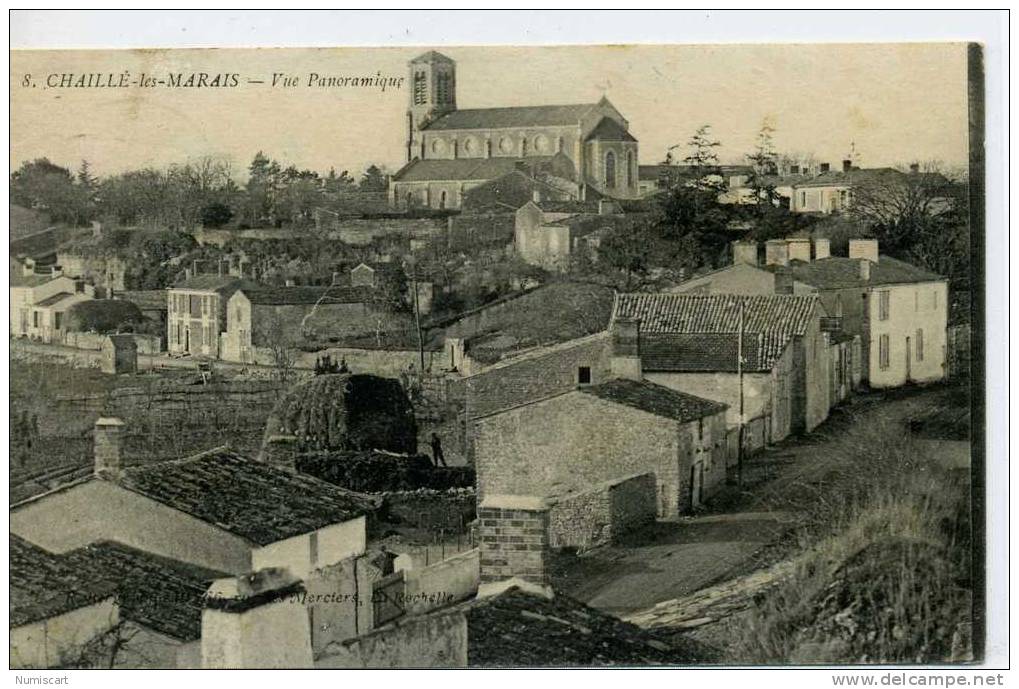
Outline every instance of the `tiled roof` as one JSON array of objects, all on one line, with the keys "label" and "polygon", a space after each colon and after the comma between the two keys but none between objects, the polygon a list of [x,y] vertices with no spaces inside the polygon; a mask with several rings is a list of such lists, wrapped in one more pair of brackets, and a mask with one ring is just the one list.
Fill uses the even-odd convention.
[{"label": "tiled roof", "polygon": [[633,136],[615,120],[605,116],[599,123],[590,133],[585,140],[622,141],[635,142],[638,140]]},{"label": "tiled roof", "polygon": [[179,640],[192,641],[200,638],[203,600],[211,582],[229,575],[147,553],[110,540],[87,545],[59,557],[69,565],[91,578],[115,582],[116,596],[122,617]]},{"label": "tiled roof", "polygon": [[227,275],[205,274],[198,274],[176,284],[170,289],[178,290],[209,291],[218,292],[226,296],[231,295],[238,289],[245,287],[258,287],[257,284],[245,279]]},{"label": "tiled roof", "polygon": [[357,287],[332,286],[328,287],[308,286],[292,286],[290,287],[275,287],[243,288],[239,290],[254,304],[269,305],[290,305],[363,303],[369,300],[369,293],[365,288]]},{"label": "tiled roof", "polygon": [[53,306],[73,295],[71,292],[59,292],[35,303],[35,306],[46,308]]},{"label": "tiled roof", "polygon": [[796,296],[774,295],[761,296],[668,294],[660,293],[619,294],[614,307],[613,318],[640,319],[640,333],[734,333],[739,331],[741,303],[743,308],[743,332],[774,334],[803,335],[819,302],[817,296]]},{"label": "tiled roof", "polygon": [[[739,348],[738,333],[687,333],[645,334],[640,335],[641,358],[643,370],[655,372],[738,372],[737,355]],[[743,332],[743,371],[748,372],[770,371],[784,351],[793,336],[785,334]]]},{"label": "tiled roof", "polygon": [[15,535],[10,533],[9,542],[10,600],[9,611],[9,623],[12,628],[52,617],[82,607],[96,603],[115,594],[115,588],[113,582],[91,578],[89,574],[69,564],[64,558],[44,550]]},{"label": "tiled roof", "polygon": [[789,270],[796,280],[821,289],[831,289],[849,287],[864,287],[872,285],[929,282],[943,280],[941,276],[903,261],[882,255],[877,262],[871,262],[869,280],[861,279],[859,260],[846,257],[830,257],[809,262],[799,261],[791,261],[788,268],[777,266],[763,266],[773,272]]},{"label": "tiled roof", "polygon": [[126,469],[116,480],[126,488],[240,536],[257,545],[265,545],[358,517],[365,513],[365,503],[354,494],[318,480],[286,471],[242,457],[226,450],[215,450],[195,457]]},{"label": "tiled roof", "polygon": [[626,379],[614,379],[601,384],[579,388],[580,392],[640,410],[651,414],[681,422],[686,422],[723,412],[728,406],[723,404],[684,393],[647,381],[637,381]]},{"label": "tiled roof", "polygon": [[414,160],[394,175],[393,180],[402,182],[423,181],[489,180],[506,175],[518,169],[518,164],[530,167],[551,162],[555,156],[532,156],[525,158],[503,157],[483,158],[437,159]]},{"label": "tiled roof", "polygon": [[796,187],[850,186],[875,180],[882,180],[897,181],[906,177],[905,173],[890,167],[883,168],[855,169],[847,172],[841,171],[831,171],[812,176],[795,184]]},{"label": "tiled roof", "polygon": [[578,125],[584,116],[598,104],[592,103],[586,104],[533,106],[455,110],[428,124],[423,128],[429,131],[443,130],[488,129],[521,127]]},{"label": "tiled roof", "polygon": [[467,613],[468,667],[524,667],[639,666],[687,663],[696,660],[692,654],[659,641],[647,632],[562,594],[550,599],[514,587],[500,594],[471,602]]},{"label": "tiled roof", "polygon": [[436,51],[432,50],[417,57],[410,61],[412,63],[427,63],[436,62],[453,63],[453,60],[442,54]]}]

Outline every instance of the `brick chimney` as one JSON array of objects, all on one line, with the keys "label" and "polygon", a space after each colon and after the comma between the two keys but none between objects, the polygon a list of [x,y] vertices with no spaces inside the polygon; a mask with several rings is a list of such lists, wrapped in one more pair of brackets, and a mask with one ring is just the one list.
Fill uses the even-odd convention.
[{"label": "brick chimney", "polygon": [[842,162],[842,171],[847,172],[851,171],[852,167],[852,159],[844,159]]},{"label": "brick chimney", "polygon": [[859,269],[859,276],[862,281],[870,281],[871,260],[860,258],[862,259],[858,259]]},{"label": "brick chimney", "polygon": [[548,568],[550,554],[549,539],[549,506],[543,498],[532,496],[506,495],[489,495],[484,498],[477,511],[481,545],[480,560],[480,581],[482,585],[514,577],[542,585],[548,584],[550,578]]},{"label": "brick chimney", "polygon": [[640,346],[639,341],[640,321],[636,319],[615,318],[611,326],[611,356],[610,367],[612,375],[619,378],[625,378],[638,381],[643,379],[642,364],[640,356]]},{"label": "brick chimney", "polygon": [[789,260],[797,260],[809,263],[811,260],[811,244],[809,238],[787,238],[788,252],[788,256]]},{"label": "brick chimney", "polygon": [[732,257],[734,265],[744,264],[754,266],[758,266],[758,244],[754,241],[737,241],[732,242]]},{"label": "brick chimney", "polygon": [[830,240],[826,238],[814,238],[814,259],[818,260],[830,257]]},{"label": "brick chimney", "polygon": [[878,240],[874,239],[849,239],[849,258],[862,259],[867,259],[875,263],[879,262],[879,249]]},{"label": "brick chimney", "polygon": [[119,473],[122,467],[122,430],[125,424],[121,419],[110,417],[100,417],[95,423],[93,432],[94,448],[94,472],[96,476],[114,476]]},{"label": "brick chimney", "polygon": [[822,173],[826,173],[830,171],[830,164],[828,163],[821,163],[820,166],[819,172]]},{"label": "brick chimney", "polygon": [[768,240],[765,244],[765,251],[766,265],[776,265],[787,266],[789,262],[789,247],[787,241],[783,239]]},{"label": "brick chimney", "polygon": [[209,587],[202,615],[201,644],[202,669],[275,668],[311,668],[313,664],[308,610],[298,597],[306,591],[301,581],[286,569],[272,567],[251,574],[217,580]]}]

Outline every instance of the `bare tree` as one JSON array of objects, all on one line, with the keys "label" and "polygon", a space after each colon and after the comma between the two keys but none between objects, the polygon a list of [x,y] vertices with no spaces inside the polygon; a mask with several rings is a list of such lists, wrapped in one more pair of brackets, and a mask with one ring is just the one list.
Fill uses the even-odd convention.
[{"label": "bare tree", "polygon": [[284,391],[293,378],[296,365],[296,339],[291,326],[287,324],[280,314],[274,311],[271,316],[267,319],[265,327],[265,335],[270,352],[275,379],[280,383],[280,392]]}]

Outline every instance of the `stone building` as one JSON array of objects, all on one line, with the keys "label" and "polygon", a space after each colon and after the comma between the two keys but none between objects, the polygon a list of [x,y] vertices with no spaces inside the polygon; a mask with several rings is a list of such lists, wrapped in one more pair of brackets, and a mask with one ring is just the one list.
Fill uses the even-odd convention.
[{"label": "stone building", "polygon": [[639,359],[626,351],[622,336],[617,333],[613,343],[612,371],[618,377],[598,384],[583,385],[476,419],[475,454],[479,499],[484,502],[491,495],[523,495],[550,498],[576,492],[605,481],[653,472],[658,517],[672,518],[696,505],[707,492],[725,478],[726,463],[725,430],[725,405],[642,380]]},{"label": "stone building", "polygon": [[239,574],[271,566],[284,566],[298,576],[365,552],[367,503],[330,484],[244,458],[221,448],[184,459],[147,465],[124,467],[121,448],[123,424],[115,419],[99,419],[95,429],[95,473],[10,506],[10,532],[54,553],[64,553],[98,541],[113,540],[158,556],[167,557],[216,571]]},{"label": "stone building", "polygon": [[616,198],[637,198],[638,141],[629,133],[629,123],[607,98],[588,104],[462,109],[457,106],[456,65],[452,59],[431,50],[409,62],[411,88],[407,120],[406,166],[395,174],[390,185],[390,203],[395,207],[421,206],[437,209],[459,209],[466,191],[520,169],[576,185],[580,199],[590,192]]},{"label": "stone building", "polygon": [[50,343],[62,343],[66,328],[66,312],[75,304],[95,298],[95,287],[82,279],[74,279],[63,274],[59,268],[55,268],[45,275],[32,273],[26,274],[12,273],[10,279],[10,332],[12,337],[28,337]]},{"label": "stone building", "polygon": [[[662,385],[724,403],[729,407],[728,421],[731,429],[740,426],[740,398],[744,424],[753,427],[748,440],[755,446],[782,439],[791,433],[812,430],[827,417],[830,407],[827,339],[821,324],[826,314],[817,296],[747,296],[728,294],[698,295],[656,294],[619,294],[612,318],[639,321],[640,356],[646,379]],[[738,356],[742,349],[742,366]]]},{"label": "stone building", "polygon": [[104,373],[117,374],[138,372],[138,347],[133,335],[127,334],[118,334],[105,337],[102,346],[101,369]]},{"label": "stone building", "polygon": [[167,349],[171,355],[189,354],[216,358],[220,356],[221,334],[226,330],[227,312],[227,302],[234,293],[243,286],[255,287],[253,283],[243,279],[227,275],[203,274],[191,276],[168,290],[167,299]]},{"label": "stone building", "polygon": [[[816,295],[825,310],[823,328],[829,335],[832,347],[837,345],[844,351],[830,355],[842,362],[843,374],[834,369],[831,376],[850,375],[852,388],[864,381],[871,387],[891,387],[913,382],[929,382],[943,379],[946,374],[948,302],[948,280],[923,269],[879,253],[877,239],[850,239],[848,256],[831,256],[828,239],[810,239],[792,238],[767,241],[763,263],[759,261],[759,246],[751,241],[734,243],[733,265],[690,280],[675,287],[673,292],[689,294],[773,294]],[[858,338],[858,342],[846,346],[847,338]]]}]

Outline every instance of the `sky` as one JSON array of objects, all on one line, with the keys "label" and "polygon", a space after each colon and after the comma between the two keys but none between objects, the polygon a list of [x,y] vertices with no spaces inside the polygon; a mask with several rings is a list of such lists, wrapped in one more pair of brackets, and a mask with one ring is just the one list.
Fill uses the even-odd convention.
[{"label": "sky", "polygon": [[[640,144],[641,164],[661,162],[669,145],[682,144],[703,124],[710,124],[722,162],[735,162],[752,149],[756,134],[765,118],[775,127],[775,147],[781,152],[811,155],[835,167],[854,144],[861,167],[938,160],[949,166],[964,166],[968,156],[966,49],[964,43],[915,44],[500,47],[443,47],[437,49],[457,62],[457,101],[460,108],[595,102],[605,94],[623,114]],[[373,162],[394,171],[404,164],[408,97],[407,62],[429,48],[397,48],[54,51],[12,51],[11,56],[11,166],[42,156],[74,170],[86,158],[95,174],[106,175],[149,166],[161,167],[205,156],[229,159],[239,180],[259,149],[283,163],[324,173],[331,168],[359,173]],[[237,74],[237,87],[185,88],[137,85],[143,74],[166,80],[168,74]],[[324,77],[363,76],[404,77],[402,88],[318,87],[307,84],[312,72]],[[104,81],[118,82],[126,72],[126,88],[48,88],[69,73],[73,84],[83,74],[101,74]],[[272,86],[273,74],[297,77],[297,87]]]}]

